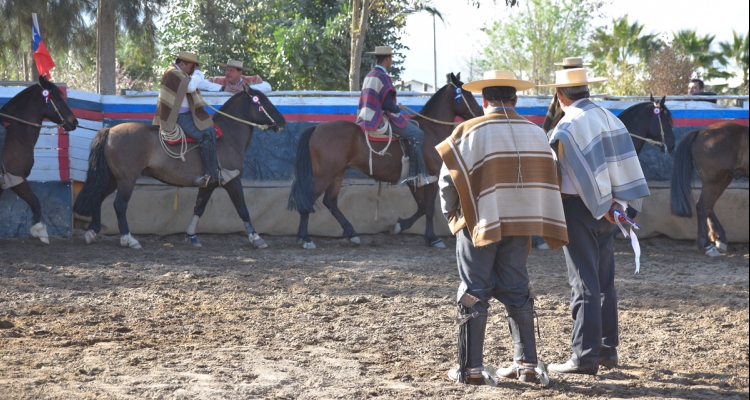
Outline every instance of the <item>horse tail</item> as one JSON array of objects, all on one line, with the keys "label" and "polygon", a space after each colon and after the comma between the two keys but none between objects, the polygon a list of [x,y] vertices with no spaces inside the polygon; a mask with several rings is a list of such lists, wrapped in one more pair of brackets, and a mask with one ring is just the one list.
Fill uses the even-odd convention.
[{"label": "horse tail", "polygon": [[89,165],[86,180],[75,201],[73,208],[74,212],[82,216],[90,217],[97,206],[101,205],[102,200],[102,196],[106,189],[111,178],[111,173],[105,157],[105,150],[110,128],[105,128],[98,131],[92,142],[89,158]]},{"label": "horse tail", "polygon": [[685,134],[678,147],[675,153],[675,161],[672,172],[670,189],[671,207],[672,214],[677,216],[691,218],[693,215],[693,203],[692,199],[691,186],[694,170],[692,152],[692,146],[700,131],[694,130]]},{"label": "horse tail", "polygon": [[305,129],[302,133],[297,144],[296,158],[294,165],[294,178],[290,195],[288,201],[288,209],[297,211],[301,213],[311,213],[315,212],[314,207],[317,199],[314,190],[314,173],[312,167],[312,162],[310,152],[310,139],[316,127],[312,126]]}]

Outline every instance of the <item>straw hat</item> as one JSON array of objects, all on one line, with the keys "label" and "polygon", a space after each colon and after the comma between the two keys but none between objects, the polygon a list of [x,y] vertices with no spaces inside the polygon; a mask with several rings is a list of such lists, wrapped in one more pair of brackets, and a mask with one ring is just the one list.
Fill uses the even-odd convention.
[{"label": "straw hat", "polygon": [[182,51],[175,56],[175,58],[188,62],[197,64],[201,64],[198,60],[198,58],[196,54],[190,52]]},{"label": "straw hat", "polygon": [[607,78],[598,77],[588,78],[585,68],[576,68],[572,69],[565,69],[556,71],[555,74],[556,79],[554,84],[538,85],[538,87],[564,87],[583,86],[603,82],[607,80]]},{"label": "straw hat", "polygon": [[220,63],[218,63],[218,65],[226,68],[226,67],[230,67],[245,71],[249,71],[252,69],[249,67],[243,67],[243,62],[235,60],[230,59],[226,64]]},{"label": "straw hat", "polygon": [[401,54],[399,53],[394,53],[391,47],[392,46],[376,46],[374,51],[365,53],[377,56],[385,56],[397,54]]},{"label": "straw hat", "polygon": [[584,63],[582,58],[580,57],[568,57],[563,59],[564,60],[560,63],[554,63],[554,65],[561,66],[565,68],[579,68],[591,65],[588,63]]},{"label": "straw hat", "polygon": [[529,81],[515,79],[514,73],[510,71],[494,70],[492,71],[488,71],[483,74],[483,79],[466,83],[461,87],[465,90],[475,93],[481,93],[482,89],[488,87],[501,86],[514,87],[518,92],[532,88],[536,85]]}]

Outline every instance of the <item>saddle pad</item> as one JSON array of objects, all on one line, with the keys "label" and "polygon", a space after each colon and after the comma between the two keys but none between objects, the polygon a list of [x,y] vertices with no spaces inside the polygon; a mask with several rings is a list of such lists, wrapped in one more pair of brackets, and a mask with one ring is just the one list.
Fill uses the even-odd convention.
[{"label": "saddle pad", "polygon": [[[369,141],[374,142],[389,142],[389,138],[388,135],[379,135],[375,136],[371,135],[368,133],[367,137]],[[399,136],[394,134],[390,140],[390,142],[397,141],[399,138]]]},{"label": "saddle pad", "polygon": [[[217,139],[221,137],[222,136],[222,132],[218,125],[214,124],[214,127],[216,131],[216,137]],[[167,141],[165,142],[169,145],[174,145],[178,144],[182,142],[181,140],[176,140],[174,141]],[[196,143],[198,142],[194,139],[186,136],[185,138],[185,142],[190,143]]]}]

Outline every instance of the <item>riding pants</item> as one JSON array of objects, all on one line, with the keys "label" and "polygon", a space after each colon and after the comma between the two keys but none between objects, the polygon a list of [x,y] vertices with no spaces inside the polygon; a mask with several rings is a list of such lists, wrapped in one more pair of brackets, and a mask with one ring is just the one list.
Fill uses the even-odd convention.
[{"label": "riding pants", "polygon": [[414,176],[418,174],[422,174],[429,175],[422,153],[422,146],[424,142],[424,133],[415,123],[407,122],[406,126],[402,128],[397,127],[391,123],[393,133],[397,134],[403,138],[408,140],[410,144],[410,176]]},{"label": "riding pants", "polygon": [[192,114],[189,112],[185,113],[180,113],[178,116],[177,123],[183,130],[186,136],[191,138],[199,142],[203,140],[204,134],[210,134],[214,136],[217,134],[213,126],[209,128],[202,131],[198,129],[194,122]]}]

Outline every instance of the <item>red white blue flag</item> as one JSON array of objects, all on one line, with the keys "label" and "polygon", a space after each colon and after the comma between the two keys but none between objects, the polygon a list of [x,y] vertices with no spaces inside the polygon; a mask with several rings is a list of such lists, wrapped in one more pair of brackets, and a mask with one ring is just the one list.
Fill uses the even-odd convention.
[{"label": "red white blue flag", "polygon": [[49,71],[56,66],[41,37],[38,21],[36,12],[32,14],[33,20],[32,30],[33,48],[33,54],[39,74],[48,78],[50,78]]}]

